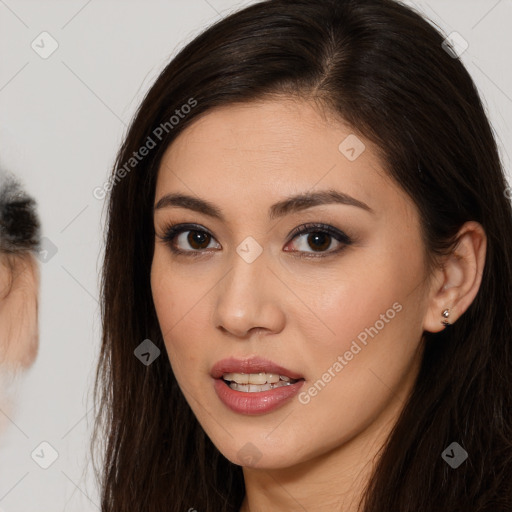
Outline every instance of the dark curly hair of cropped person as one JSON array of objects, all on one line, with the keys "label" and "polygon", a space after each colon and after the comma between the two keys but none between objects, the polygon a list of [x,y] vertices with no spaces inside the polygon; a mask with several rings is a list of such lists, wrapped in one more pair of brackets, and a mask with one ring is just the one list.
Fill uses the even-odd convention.
[{"label": "dark curly hair of cropped person", "polygon": [[20,184],[14,176],[0,172],[0,252],[11,254],[18,254],[29,251],[37,251],[40,241],[40,223],[36,211],[36,204],[35,200],[25,193]]}]

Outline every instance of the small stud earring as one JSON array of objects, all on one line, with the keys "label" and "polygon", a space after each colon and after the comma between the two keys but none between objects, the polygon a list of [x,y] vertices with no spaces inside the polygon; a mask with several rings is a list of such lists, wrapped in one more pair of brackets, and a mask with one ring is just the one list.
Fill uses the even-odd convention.
[{"label": "small stud earring", "polygon": [[442,316],[445,318],[442,320],[441,319],[441,323],[446,326],[451,325],[451,323],[445,319],[448,318],[450,314],[450,312],[449,307],[442,312]]}]

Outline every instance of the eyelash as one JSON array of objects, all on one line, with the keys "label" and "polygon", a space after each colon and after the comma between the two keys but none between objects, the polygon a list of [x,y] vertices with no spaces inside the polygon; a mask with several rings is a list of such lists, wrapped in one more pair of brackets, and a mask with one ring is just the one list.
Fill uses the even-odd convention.
[{"label": "eyelash", "polygon": [[[289,236],[291,241],[304,234],[321,233],[329,235],[343,245],[339,248],[334,250],[316,252],[292,251],[285,251],[287,252],[298,253],[297,257],[304,258],[311,258],[326,257],[340,252],[353,243],[353,240],[343,232],[332,226],[326,224],[316,223],[306,223],[293,229]],[[164,230],[164,236],[158,236],[162,241],[168,245],[170,249],[174,254],[194,257],[204,256],[205,252],[211,252],[206,249],[200,250],[182,250],[175,247],[173,243],[176,237],[183,232],[194,231],[207,234],[215,240],[212,234],[198,225],[192,224],[168,224]]]}]

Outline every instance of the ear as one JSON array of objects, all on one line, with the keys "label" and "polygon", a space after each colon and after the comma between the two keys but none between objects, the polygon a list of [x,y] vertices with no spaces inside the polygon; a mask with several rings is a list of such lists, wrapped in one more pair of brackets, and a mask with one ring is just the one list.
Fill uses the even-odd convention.
[{"label": "ear", "polygon": [[39,268],[33,254],[27,253],[22,255],[0,254],[0,363],[11,369],[27,368],[31,365],[37,355],[39,338],[38,333],[38,312]]},{"label": "ear", "polygon": [[[445,328],[441,320],[447,320],[451,325],[466,311],[476,296],[480,286],[486,257],[487,238],[482,225],[474,221],[469,221],[462,226],[458,233],[456,246],[451,254],[443,258],[441,266],[434,273],[430,290],[428,310],[424,319],[423,327],[425,331],[438,332]],[[449,309],[449,315],[446,319],[442,312]]]}]

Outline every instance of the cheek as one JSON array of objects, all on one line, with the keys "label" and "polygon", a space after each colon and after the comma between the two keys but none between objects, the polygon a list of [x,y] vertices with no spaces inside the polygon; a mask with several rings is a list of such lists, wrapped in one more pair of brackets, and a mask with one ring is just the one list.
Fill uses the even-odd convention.
[{"label": "cheek", "polygon": [[14,368],[20,367],[27,368],[31,366],[36,358],[39,344],[38,317],[39,272],[34,260],[31,259],[27,262],[18,262],[19,266],[13,269],[11,281],[11,272],[0,262],[0,361],[7,366]]},{"label": "cheek", "polygon": [[[358,338],[364,343],[365,339],[370,338],[369,330],[375,334],[374,325],[379,333],[390,332],[390,325],[404,322],[404,312],[398,313],[396,309],[409,310],[415,299],[415,287],[420,294],[418,285],[420,281],[419,266],[412,263],[408,264],[395,258],[387,258],[383,252],[378,258],[373,254],[366,254],[362,256],[346,258],[340,266],[327,273],[312,275],[310,279],[294,283],[300,296],[304,298],[304,304],[298,306],[294,314],[289,315],[291,322],[297,322],[303,340],[314,340],[313,345],[316,353],[343,353],[349,349],[353,340]],[[308,281],[315,284],[305,285]],[[399,343],[401,338],[395,338]]]},{"label": "cheek", "polygon": [[[336,421],[332,424],[345,427],[340,430],[347,432],[352,428],[368,422],[377,415],[393,396],[401,398],[404,383],[415,370],[421,333],[421,301],[424,289],[420,285],[422,274],[422,258],[411,249],[408,262],[395,256],[386,258],[384,251],[379,259],[380,265],[368,265],[363,257],[343,277],[331,281],[328,293],[313,296],[315,310],[320,311],[328,333],[325,337],[317,336],[312,328],[306,338],[316,341],[305,348],[314,364],[314,374],[302,398],[302,403],[316,411],[315,418],[327,411],[326,422],[329,415]],[[309,428],[316,428],[312,422]]]},{"label": "cheek", "polygon": [[[421,285],[423,273],[422,260],[419,251],[400,252],[398,248],[392,251],[382,251],[377,254],[363,253],[346,264],[345,271],[339,270],[327,281],[317,281],[317,286],[310,288],[308,308],[315,313],[315,321],[311,322],[312,315],[295,315],[297,327],[306,343],[302,352],[308,354],[312,372],[310,383],[320,382],[303,401],[319,396],[317,404],[337,403],[357,413],[379,406],[379,402],[388,397],[390,388],[397,388],[415,360],[421,336],[422,315],[421,306],[424,289]],[[398,255],[409,254],[407,259]]]},{"label": "cheek", "polygon": [[201,353],[198,345],[204,345],[205,339],[205,326],[197,320],[204,314],[203,309],[205,305],[204,297],[208,290],[207,286],[201,285],[201,280],[186,278],[183,273],[170,271],[167,260],[161,252],[156,251],[151,271],[151,288],[158,320],[171,365],[177,377],[185,368],[196,367]]}]

